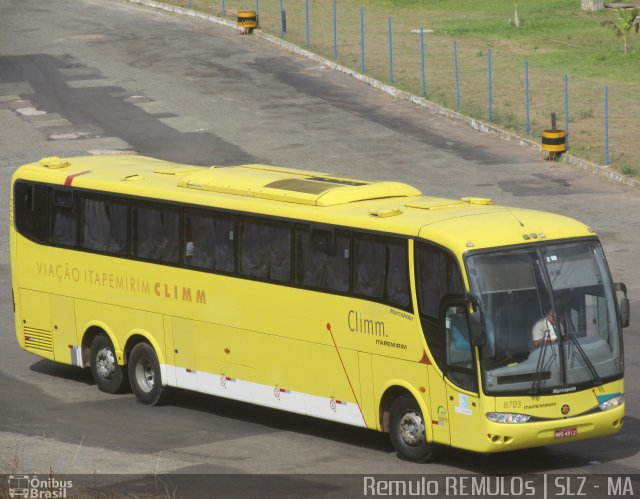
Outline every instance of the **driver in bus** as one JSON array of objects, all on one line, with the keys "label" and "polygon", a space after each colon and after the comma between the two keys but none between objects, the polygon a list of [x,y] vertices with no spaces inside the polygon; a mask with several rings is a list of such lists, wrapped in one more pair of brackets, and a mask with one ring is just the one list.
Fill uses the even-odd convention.
[{"label": "driver in bus", "polygon": [[557,342],[557,336],[555,330],[555,319],[553,315],[553,311],[551,307],[549,307],[546,312],[546,316],[536,322],[532,329],[532,337],[534,345],[537,348],[541,346],[544,342],[553,343]]}]

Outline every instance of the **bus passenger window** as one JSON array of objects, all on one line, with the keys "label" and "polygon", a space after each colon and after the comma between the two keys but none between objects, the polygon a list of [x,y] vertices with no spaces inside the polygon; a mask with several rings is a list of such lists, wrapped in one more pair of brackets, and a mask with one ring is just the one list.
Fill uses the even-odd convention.
[{"label": "bus passenger window", "polygon": [[52,192],[52,222],[50,240],[53,244],[69,247],[76,247],[77,235],[77,231],[76,214],[74,198],[74,192],[66,189],[56,189],[54,188]]},{"label": "bus passenger window", "polygon": [[135,257],[166,263],[178,263],[179,259],[180,223],[180,210],[176,207],[145,203],[138,203],[135,209],[135,234],[134,238],[135,244]]},{"label": "bus passenger window", "polygon": [[296,232],[296,284],[310,288],[344,293],[349,291],[350,281],[350,240],[349,233],[345,231],[317,229],[310,229],[306,227],[297,227]]},{"label": "bus passenger window", "polygon": [[464,293],[463,281],[457,265],[452,256],[441,249],[417,242],[416,247],[416,258],[417,274],[416,285],[418,292],[419,307],[422,315],[439,320],[440,308],[442,298],[448,294]]},{"label": "bus passenger window", "polygon": [[128,245],[128,227],[127,204],[125,200],[105,196],[87,195],[82,199],[82,218],[81,247],[85,249],[104,252],[112,254],[126,254]]},{"label": "bus passenger window", "polygon": [[406,243],[402,241],[383,237],[359,235],[354,237],[355,245],[355,293],[365,297],[384,301],[400,307],[407,307],[410,303],[407,250]]},{"label": "bus passenger window", "polygon": [[203,210],[185,210],[184,226],[186,246],[185,251],[185,265],[196,268],[229,273],[234,271],[235,261],[234,247],[235,223],[232,218],[204,211]]},{"label": "bus passenger window", "polygon": [[386,253],[384,243],[378,239],[369,239],[364,236],[357,236],[354,238],[355,244],[355,271],[354,292],[359,295],[372,298],[382,299],[384,295],[384,290],[386,267]]},{"label": "bus passenger window", "polygon": [[14,195],[15,226],[18,232],[24,236],[35,241],[42,242],[48,238],[49,219],[48,187],[43,186],[20,181],[15,182]]},{"label": "bus passenger window", "polygon": [[395,305],[404,308],[409,307],[411,302],[409,285],[407,247],[407,243],[398,241],[387,245],[388,258],[387,267],[387,273],[386,292],[390,302]]},{"label": "bus passenger window", "polygon": [[278,222],[250,220],[244,220],[239,223],[239,263],[238,271],[242,275],[279,282],[289,282],[291,277],[291,228],[289,224]]}]

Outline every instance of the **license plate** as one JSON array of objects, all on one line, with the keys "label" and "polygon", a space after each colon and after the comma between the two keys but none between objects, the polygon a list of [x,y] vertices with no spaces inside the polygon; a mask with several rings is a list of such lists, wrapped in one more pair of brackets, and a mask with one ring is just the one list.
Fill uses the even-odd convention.
[{"label": "license plate", "polygon": [[572,437],[577,435],[577,428],[573,427],[571,428],[566,428],[555,430],[554,434],[554,438],[557,439],[563,438]]}]

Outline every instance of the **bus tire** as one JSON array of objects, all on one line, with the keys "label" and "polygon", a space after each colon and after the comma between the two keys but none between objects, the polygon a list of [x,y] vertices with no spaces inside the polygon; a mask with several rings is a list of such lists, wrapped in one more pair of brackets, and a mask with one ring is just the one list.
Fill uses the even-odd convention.
[{"label": "bus tire", "polygon": [[128,366],[129,377],[132,390],[138,401],[146,405],[162,405],[167,402],[168,391],[168,387],[163,386],[162,382],[160,366],[157,356],[153,348],[147,343],[143,342],[135,345],[129,357]]},{"label": "bus tire", "polygon": [[115,350],[109,338],[103,334],[96,335],[91,344],[91,368],[92,376],[96,384],[101,391],[112,394],[121,393],[127,389],[128,385],[127,373],[125,369],[117,363]]},{"label": "bus tire", "polygon": [[415,399],[410,395],[406,394],[399,397],[392,403],[390,410],[390,426],[389,430],[391,442],[399,458],[410,462],[423,463],[431,461],[436,458],[438,448],[432,444],[428,443],[426,437],[426,427],[423,415],[419,406]]}]

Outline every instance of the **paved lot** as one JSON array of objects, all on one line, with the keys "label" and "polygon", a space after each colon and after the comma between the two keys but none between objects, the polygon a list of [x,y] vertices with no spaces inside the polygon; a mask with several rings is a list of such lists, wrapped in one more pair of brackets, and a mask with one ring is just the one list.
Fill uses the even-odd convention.
[{"label": "paved lot", "polygon": [[[232,30],[115,1],[93,0],[0,0],[0,199],[8,200],[10,174],[18,165],[52,155],[78,155],[100,150],[131,150],[169,160],[202,165],[256,162],[327,171],[359,177],[404,180],[435,196],[488,196],[503,204],[550,210],[581,219],[600,233],[614,278],[628,283],[632,304],[632,326],[625,331],[627,414],[623,431],[614,438],[489,457],[451,451],[440,464],[416,466],[398,461],[384,435],[199,395],[181,394],[172,406],[151,409],[137,404],[132,395],[108,396],[97,391],[88,373],[53,364],[19,350],[15,342],[9,280],[6,200],[0,218],[0,471],[47,472],[51,466],[58,473],[248,472],[253,473],[535,473],[549,471],[589,473],[640,473],[640,390],[634,380],[640,379],[640,272],[640,192],[540,160],[539,155],[465,128],[382,94],[348,77],[283,52],[257,37],[242,37]],[[300,479],[282,478],[292,490],[300,490]]]}]

